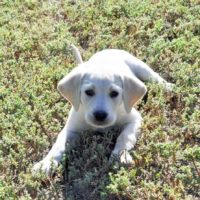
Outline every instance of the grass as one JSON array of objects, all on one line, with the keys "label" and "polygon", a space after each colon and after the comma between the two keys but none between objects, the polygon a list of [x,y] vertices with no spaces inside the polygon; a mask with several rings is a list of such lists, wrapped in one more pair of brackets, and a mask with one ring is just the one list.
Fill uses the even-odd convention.
[{"label": "grass", "polygon": [[[160,1],[156,0],[132,1],[118,0],[100,1],[96,0],[82,1],[42,1],[30,0],[20,1],[2,0],[0,4],[0,144],[0,199],[83,199],[87,200],[94,199],[122,200],[141,199],[166,199],[170,200],[181,199],[200,199],[200,126],[199,122],[200,116],[200,19],[200,5],[198,0],[178,0]],[[164,92],[163,89],[154,84],[148,84],[148,98],[146,103],[142,102],[138,107],[144,119],[141,135],[132,153],[134,160],[134,165],[129,167],[109,164],[108,159],[118,132],[117,128],[106,133],[83,133],[75,149],[67,153],[57,173],[52,177],[45,177],[44,175],[32,176],[31,171],[33,164],[44,156],[54,142],[58,133],[62,128],[67,118],[70,106],[60,95],[56,89],[57,82],[75,66],[75,60],[68,48],[70,43],[78,44],[85,61],[96,51],[106,48],[118,48],[125,49],[146,62],[155,70],[168,80],[176,84],[174,91],[169,93]]]}]

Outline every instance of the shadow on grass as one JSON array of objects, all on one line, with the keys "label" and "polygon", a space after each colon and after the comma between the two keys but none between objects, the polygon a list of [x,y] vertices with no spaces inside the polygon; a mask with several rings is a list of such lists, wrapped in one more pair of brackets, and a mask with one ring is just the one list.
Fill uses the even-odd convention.
[{"label": "shadow on grass", "polygon": [[64,179],[65,189],[64,194],[64,198],[69,199],[83,200],[98,199],[102,199],[106,198],[106,187],[109,182],[109,171],[112,170],[113,166],[114,165],[109,162],[109,158],[117,137],[119,134],[119,129],[112,129],[112,130],[101,132],[85,132],[81,133],[79,140],[76,142],[76,146],[72,149],[68,151],[65,161]]}]

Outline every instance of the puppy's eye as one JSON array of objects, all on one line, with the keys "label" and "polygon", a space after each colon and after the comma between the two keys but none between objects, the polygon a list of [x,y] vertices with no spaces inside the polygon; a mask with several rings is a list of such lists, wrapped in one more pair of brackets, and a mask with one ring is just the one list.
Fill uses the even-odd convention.
[{"label": "puppy's eye", "polygon": [[113,90],[113,91],[110,92],[110,96],[111,98],[115,98],[120,94],[118,92]]},{"label": "puppy's eye", "polygon": [[91,97],[95,95],[95,92],[93,90],[89,89],[85,91],[85,93],[86,95]]}]

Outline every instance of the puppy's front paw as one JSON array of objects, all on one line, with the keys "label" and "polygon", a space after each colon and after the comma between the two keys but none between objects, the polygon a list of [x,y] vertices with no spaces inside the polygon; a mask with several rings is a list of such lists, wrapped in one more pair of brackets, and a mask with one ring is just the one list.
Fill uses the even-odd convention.
[{"label": "puppy's front paw", "polygon": [[133,164],[133,160],[131,156],[127,150],[123,150],[121,153],[120,158],[120,162],[124,164]]},{"label": "puppy's front paw", "polygon": [[117,153],[112,153],[111,155],[111,159],[109,160],[116,160],[123,164],[133,164],[133,160],[131,156],[127,150],[121,150],[120,152],[116,154]]},{"label": "puppy's front paw", "polygon": [[46,159],[44,159],[34,165],[32,171],[33,174],[40,172],[38,173],[44,173],[48,175],[50,175],[57,166],[58,166],[58,162],[56,160],[50,159],[52,160]]}]

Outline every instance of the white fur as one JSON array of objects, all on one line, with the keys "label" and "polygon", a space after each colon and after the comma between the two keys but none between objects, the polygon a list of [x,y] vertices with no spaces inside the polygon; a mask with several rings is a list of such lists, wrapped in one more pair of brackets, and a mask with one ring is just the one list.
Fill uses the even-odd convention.
[{"label": "white fur", "polygon": [[[78,137],[80,131],[87,130],[91,130],[108,128],[112,126],[122,126],[122,131],[118,138],[111,156],[118,157],[120,162],[125,163],[131,163],[132,159],[128,151],[132,149],[136,142],[142,120],[141,116],[133,107],[143,96],[146,92],[146,87],[142,81],[154,81],[162,85],[167,89],[171,89],[172,84],[167,82],[142,61],[136,58],[125,51],[116,49],[104,50],[93,55],[87,62],[83,63],[79,52],[76,47],[73,47],[79,65],[74,69],[58,83],[58,89],[61,93],[72,105],[67,122],[65,126],[58,136],[57,140],[48,154],[45,158],[34,166],[33,171],[41,170],[49,174],[51,171],[52,165],[57,166],[62,157],[66,147],[66,141],[68,144]],[[109,96],[114,93],[119,95],[113,97]],[[87,91],[90,95],[86,94]]]},{"label": "white fur", "polygon": [[80,53],[78,49],[75,45],[71,44],[70,46],[74,55],[76,59],[77,64],[79,64],[83,63],[83,61]]}]

